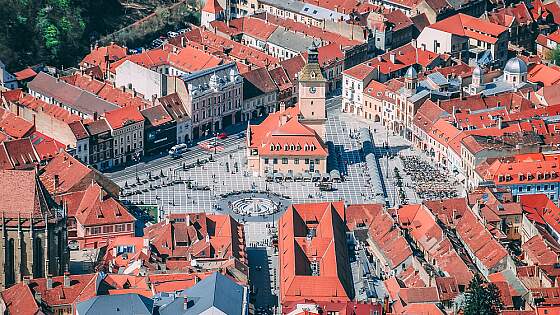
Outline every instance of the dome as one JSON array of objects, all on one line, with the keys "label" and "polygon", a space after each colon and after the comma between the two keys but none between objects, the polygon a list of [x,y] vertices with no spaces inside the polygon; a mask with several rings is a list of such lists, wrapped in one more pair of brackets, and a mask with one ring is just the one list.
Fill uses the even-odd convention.
[{"label": "dome", "polygon": [[526,63],[522,60],[516,57],[509,59],[504,69],[504,72],[507,72],[511,74],[518,74],[527,73],[527,67]]},{"label": "dome", "polygon": [[473,71],[472,75],[475,76],[482,76],[483,74],[484,73],[482,68],[477,64]]},{"label": "dome", "polygon": [[415,69],[411,66],[411,68],[410,66],[406,72],[405,77],[407,79],[417,79],[418,75]]}]

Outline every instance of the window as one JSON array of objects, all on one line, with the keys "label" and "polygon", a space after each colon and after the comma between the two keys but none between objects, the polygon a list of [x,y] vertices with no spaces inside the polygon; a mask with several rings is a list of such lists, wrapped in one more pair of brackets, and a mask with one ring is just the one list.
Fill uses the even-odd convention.
[{"label": "window", "polygon": [[278,159],[276,158],[273,159],[273,164],[278,164]]},{"label": "window", "polygon": [[269,159],[267,158],[264,159],[264,164],[269,164]]},{"label": "window", "polygon": [[309,160],[310,161],[307,157],[305,160],[305,164],[309,164]]},{"label": "window", "polygon": [[288,158],[282,158],[282,164],[288,164]]},{"label": "window", "polygon": [[294,164],[299,164],[299,158],[294,158]]}]

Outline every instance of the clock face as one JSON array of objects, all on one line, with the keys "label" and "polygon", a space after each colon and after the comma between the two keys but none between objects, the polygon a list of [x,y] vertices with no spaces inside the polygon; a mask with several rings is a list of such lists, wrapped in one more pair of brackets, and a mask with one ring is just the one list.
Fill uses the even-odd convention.
[{"label": "clock face", "polygon": [[310,87],[309,90],[310,93],[313,94],[316,92],[316,88],[314,87]]}]

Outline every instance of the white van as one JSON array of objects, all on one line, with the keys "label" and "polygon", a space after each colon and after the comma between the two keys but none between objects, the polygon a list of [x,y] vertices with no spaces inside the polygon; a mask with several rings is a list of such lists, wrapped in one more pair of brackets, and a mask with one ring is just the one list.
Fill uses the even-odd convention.
[{"label": "white van", "polygon": [[177,158],[182,156],[183,153],[187,151],[187,147],[188,148],[186,144],[177,144],[170,148],[169,153],[173,158]]}]

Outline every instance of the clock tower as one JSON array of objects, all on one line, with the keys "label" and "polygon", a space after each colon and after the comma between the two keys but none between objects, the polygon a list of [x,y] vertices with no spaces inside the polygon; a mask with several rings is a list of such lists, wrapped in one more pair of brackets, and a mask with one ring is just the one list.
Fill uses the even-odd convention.
[{"label": "clock tower", "polygon": [[298,94],[298,105],[301,115],[300,121],[305,125],[315,130],[320,137],[324,138],[325,132],[326,110],[325,93],[326,95],[326,80],[322,74],[319,64],[318,57],[318,48],[314,42],[308,50],[307,62],[298,75],[299,89]]}]

